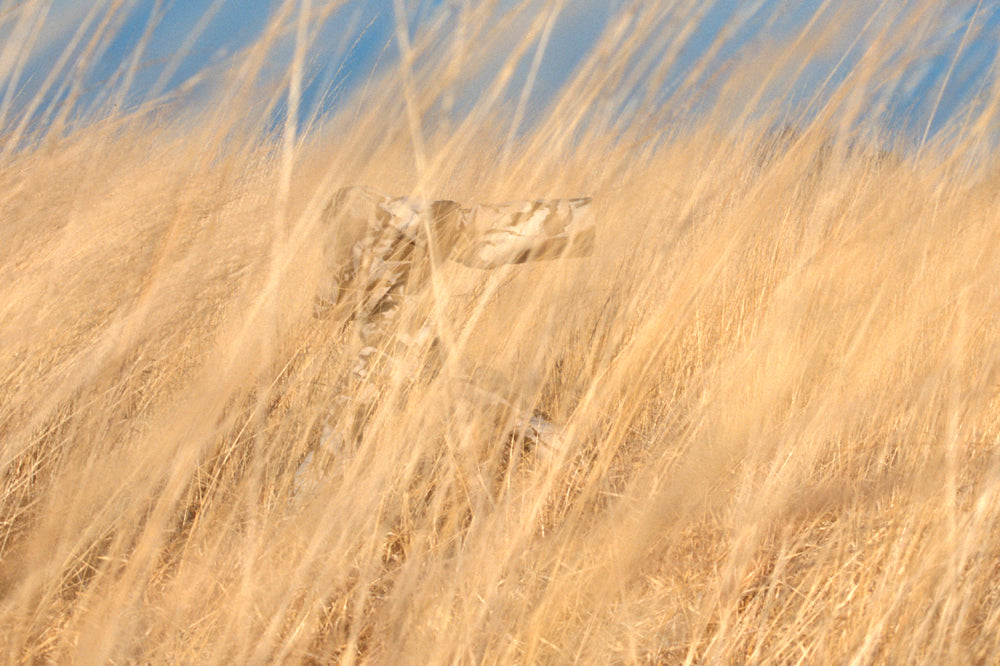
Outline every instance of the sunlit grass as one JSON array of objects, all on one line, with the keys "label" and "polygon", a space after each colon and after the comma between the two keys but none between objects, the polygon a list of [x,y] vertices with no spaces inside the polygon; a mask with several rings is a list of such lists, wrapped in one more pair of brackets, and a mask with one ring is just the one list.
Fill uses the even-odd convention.
[{"label": "sunlit grass", "polygon": [[[980,148],[1000,104],[983,103],[944,138],[887,150],[865,126],[858,99],[892,72],[863,59],[819,111],[783,134],[771,118],[786,115],[782,98],[758,97],[753,113],[732,106],[741,70],[702,119],[658,127],[639,115],[627,128],[602,119],[599,105],[622,91],[644,49],[674,33],[655,21],[628,24],[616,45],[610,32],[545,114],[511,134],[500,71],[469,114],[445,123],[433,116],[449,86],[461,85],[452,52],[415,35],[412,70],[385,73],[324,124],[283,143],[258,113],[289,91],[248,86],[228,108],[211,107],[178,121],[163,111],[70,125],[9,149],[0,166],[0,653],[9,662],[332,663],[992,663],[1000,657],[998,348],[1000,206],[995,164]],[[314,297],[325,285],[323,207],[337,187],[354,183],[469,202],[590,195],[597,209],[598,243],[593,256],[479,272],[452,264],[438,267],[431,288],[405,305],[401,325],[433,317],[443,334],[437,358],[369,387],[377,396],[359,440],[351,441],[355,396],[341,394],[352,363],[346,311],[314,316]],[[505,435],[510,415],[465,388],[469,374],[564,426],[566,448],[543,458]],[[797,58],[820,58],[827,44],[791,37],[775,46],[777,81]],[[465,28],[489,45],[505,19],[470,11]],[[544,28],[544,12],[521,49],[529,61]],[[311,481],[296,493],[296,470],[312,452]],[[232,76],[233,88],[257,65],[250,51]],[[294,30],[297,8],[267,34]],[[886,54],[904,38],[884,36]]]}]

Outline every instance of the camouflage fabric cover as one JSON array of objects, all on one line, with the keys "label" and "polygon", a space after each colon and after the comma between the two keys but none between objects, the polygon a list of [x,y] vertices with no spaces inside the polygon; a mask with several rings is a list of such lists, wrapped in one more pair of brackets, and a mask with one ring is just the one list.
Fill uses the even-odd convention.
[{"label": "camouflage fabric cover", "polygon": [[[449,259],[480,270],[537,260],[590,255],[594,248],[595,230],[589,198],[560,199],[465,207],[448,200],[429,201],[414,197],[392,197],[366,187],[347,187],[338,191],[324,213],[325,259],[332,283],[317,299],[318,316],[331,308],[343,308],[353,326],[357,360],[352,370],[356,387],[347,390],[355,404],[366,402],[356,391],[363,385],[370,390],[377,357],[393,356],[391,350],[436,339],[436,332],[428,325],[414,334],[401,333],[395,320],[403,300],[426,286],[431,268]],[[534,413],[515,413],[515,435],[542,446],[553,447],[559,429]],[[502,397],[494,396],[496,400],[514,409]]]},{"label": "camouflage fabric cover", "polygon": [[[587,256],[593,251],[595,231],[589,198],[562,199],[464,207],[453,201],[428,201],[414,197],[392,197],[365,187],[349,187],[339,190],[324,213],[323,224],[329,230],[324,256],[333,281],[328,291],[319,297],[318,311],[340,305],[350,311],[361,345],[354,373],[360,378],[369,375],[372,355],[388,341],[399,308],[405,298],[425,286],[431,265],[450,259],[474,268],[489,269],[503,265],[564,257]],[[420,331],[415,337],[423,340],[434,332]]]}]

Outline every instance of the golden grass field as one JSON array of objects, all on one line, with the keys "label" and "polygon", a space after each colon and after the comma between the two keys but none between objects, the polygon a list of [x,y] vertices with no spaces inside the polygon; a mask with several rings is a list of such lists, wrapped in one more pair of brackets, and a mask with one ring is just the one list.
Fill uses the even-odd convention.
[{"label": "golden grass field", "polygon": [[[671,129],[636,124],[613,130],[579,111],[615,89],[647,41],[625,32],[618,53],[596,57],[568,83],[552,109],[511,142],[501,121],[516,109],[487,101],[456,126],[421,124],[450,84],[449,61],[415,40],[412,66],[373,79],[365,92],[330,121],[274,139],[249,120],[256,105],[293,95],[303,61],[295,59],[284,82],[262,92],[233,73],[230,105],[106,115],[46,132],[0,157],[0,658],[6,663],[407,663],[780,664],[995,663],[1000,659],[1000,194],[1000,163],[981,149],[1000,112],[997,96],[920,151],[886,151],[850,132],[858,98],[885,72],[866,59],[821,110],[794,134],[769,133],[770,119],[733,112],[738,78],[703,121]],[[343,315],[314,318],[312,301],[324,282],[320,212],[333,191],[348,183],[469,202],[593,195],[599,238],[594,256],[479,272],[456,265],[441,265],[426,296],[407,304],[402,318],[439,322],[447,359],[440,371],[384,380],[361,440],[332,449],[321,444],[323,428],[346,428],[336,397],[350,365]],[[566,448],[544,459],[506,437],[502,415],[455,389],[458,374],[480,370],[505,379],[503,389],[565,427]],[[775,45],[774,75],[823,47],[820,38]],[[295,492],[295,471],[311,451],[320,469],[306,491]],[[469,31],[490,31],[503,23],[487,14],[467,17]],[[238,65],[259,67],[253,50]],[[538,30],[524,38],[529,59]]]}]

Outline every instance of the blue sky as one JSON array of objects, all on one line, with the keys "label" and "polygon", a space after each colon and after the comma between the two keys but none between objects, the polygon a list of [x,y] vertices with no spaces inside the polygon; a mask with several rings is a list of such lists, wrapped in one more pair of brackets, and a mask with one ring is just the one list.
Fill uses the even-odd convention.
[{"label": "blue sky", "polygon": [[[824,99],[862,59],[880,32],[905,31],[894,67],[884,86],[869,90],[870,113],[889,129],[916,137],[939,132],[996,84],[995,60],[1000,39],[1000,0],[941,2],[921,24],[907,24],[928,3],[893,0],[865,3],[825,3],[821,0],[720,0],[694,4],[688,11],[663,12],[663,25],[632,55],[639,77],[613,94],[619,115],[630,122],[635,115],[669,123],[712,103],[740,106],[744,94],[751,99],[752,77],[746,90],[730,90],[715,84],[734,71],[767,71],[770,48],[833,16],[832,6],[855,7],[842,22],[843,33],[793,76],[776,78],[765,106],[774,110],[773,98],[784,99],[792,119],[815,98]],[[26,2],[0,0],[0,63],[0,82],[6,101],[7,125],[28,107],[31,96],[48,82],[46,104],[71,94],[73,81],[81,86],[74,113],[79,116],[112,104],[132,107],[155,96],[186,93],[211,85],[258,40],[283,3],[279,0],[126,0],[103,27],[105,36],[84,72],[73,70],[75,58],[59,61],[64,52],[82,53],[107,16],[108,1],[58,0]],[[315,26],[317,38],[310,51],[304,113],[337,109],[367,80],[399,65],[393,0],[347,0]],[[556,17],[525,109],[527,121],[543,112],[628,4],[625,0],[564,0]],[[415,40],[431,32],[446,41],[464,6],[480,7],[483,0],[406,0],[408,34]],[[494,77],[505,56],[504,39],[484,48],[462,83],[469,92]],[[280,33],[270,52],[259,84],[278,81],[293,53],[294,37],[291,28]],[[509,27],[511,41],[535,17],[551,10],[554,0],[537,0]],[[514,103],[536,50],[530,47],[519,63],[503,102]],[[671,65],[655,79],[658,88],[648,95],[652,74],[643,80],[640,67],[652,67],[666,59]],[[499,0],[497,16],[515,2]],[[645,52],[654,54],[652,65],[639,63]],[[21,54],[12,44],[31,43]],[[328,3],[312,0],[314,11]],[[15,7],[31,7],[31,15]],[[128,69],[136,55],[134,73]]]}]

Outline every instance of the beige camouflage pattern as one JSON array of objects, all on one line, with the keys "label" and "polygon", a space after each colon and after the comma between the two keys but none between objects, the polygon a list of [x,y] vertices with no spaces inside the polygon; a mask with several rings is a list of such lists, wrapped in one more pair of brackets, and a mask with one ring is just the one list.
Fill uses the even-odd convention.
[{"label": "beige camouflage pattern", "polygon": [[[588,256],[594,249],[595,230],[588,197],[465,207],[453,201],[429,201],[414,197],[392,197],[362,186],[339,189],[321,219],[326,232],[325,259],[333,283],[317,300],[318,316],[332,308],[343,308],[351,322],[358,357],[352,370],[356,387],[366,384],[369,389],[382,360],[416,344],[425,344],[437,338],[429,324],[415,333],[399,332],[396,317],[404,300],[426,288],[431,267],[448,259],[479,269],[555,258]],[[515,419],[515,434],[534,444],[551,448],[559,430],[536,414],[518,414]]]},{"label": "beige camouflage pattern", "polygon": [[[566,199],[464,207],[452,201],[428,201],[413,197],[389,197],[370,188],[348,187],[337,192],[323,216],[324,227],[329,230],[324,256],[334,284],[318,300],[318,312],[340,305],[349,310],[361,346],[354,372],[359,379],[369,376],[372,356],[389,342],[390,333],[395,329],[395,317],[404,299],[425,287],[431,264],[450,259],[481,270],[538,260],[589,255],[593,249],[595,233],[589,198]],[[434,335],[425,329],[409,337],[421,342]],[[413,340],[401,340],[398,333],[392,343],[409,345]]]}]

